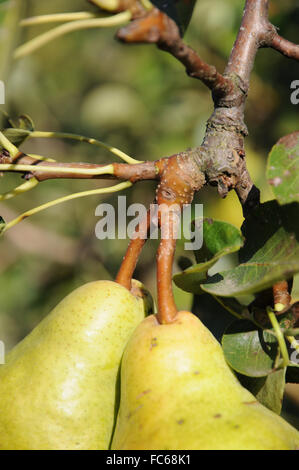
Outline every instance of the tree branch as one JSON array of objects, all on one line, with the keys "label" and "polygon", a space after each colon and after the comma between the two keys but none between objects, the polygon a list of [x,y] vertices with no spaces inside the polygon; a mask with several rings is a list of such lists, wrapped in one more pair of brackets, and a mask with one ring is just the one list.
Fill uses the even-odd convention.
[{"label": "tree branch", "polygon": [[259,192],[254,186],[246,166],[244,139],[248,134],[244,119],[244,111],[249,85],[250,76],[258,49],[269,43],[276,32],[275,27],[268,22],[268,0],[246,0],[242,21],[224,73],[224,78],[230,78],[235,86],[224,95],[220,97],[213,93],[215,109],[207,124],[206,134],[202,145],[195,155],[195,159],[202,168],[205,161],[207,180],[212,184],[217,184],[220,195],[224,197],[230,189],[235,189],[243,208],[244,213],[259,203]]},{"label": "tree branch", "polygon": [[[154,180],[158,178],[155,162],[148,161],[137,164],[115,163],[108,165],[103,164],[81,163],[68,163],[41,161],[19,151],[10,161],[14,165],[0,163],[0,170],[9,172],[16,171],[26,174],[26,178],[35,177],[39,182],[51,179],[58,179],[62,178],[73,179],[105,179],[128,180],[133,183],[142,180]],[[101,173],[101,170],[106,167],[113,168],[113,173]],[[33,167],[25,171],[21,169],[24,165]],[[5,156],[7,162],[7,156]],[[66,171],[68,169],[71,171]],[[98,174],[96,174],[98,169]]]},{"label": "tree branch", "polygon": [[286,57],[299,61],[299,44],[295,44],[282,37],[275,33],[268,45],[282,54]]},{"label": "tree branch", "polygon": [[249,82],[250,74],[254,64],[255,57],[259,47],[263,47],[272,37],[276,32],[274,26],[269,23],[268,18],[269,0],[246,0],[242,22],[225,71],[225,75],[233,74],[237,74],[244,83],[249,87]]},{"label": "tree branch", "polygon": [[[250,75],[258,49],[268,43],[276,32],[275,28],[268,22],[268,0],[247,0],[245,5],[243,19],[225,71],[222,76],[215,67],[204,62],[197,53],[183,42],[178,28],[173,20],[156,8],[135,19],[128,25],[119,30],[117,37],[122,41],[128,43],[154,43],[161,49],[170,53],[184,65],[189,76],[199,79],[212,90],[212,94],[215,105],[215,110],[208,122],[206,134],[201,147],[181,153],[185,158],[188,154],[196,163],[199,173],[204,173],[207,182],[217,185],[220,196],[225,197],[230,189],[235,189],[244,211],[258,203],[259,197],[259,191],[254,187],[246,166],[245,156],[244,139],[248,132],[244,120],[244,110],[249,84]],[[250,203],[247,202],[250,194]]]},{"label": "tree branch", "polygon": [[185,66],[187,74],[191,77],[199,79],[207,86],[216,92],[220,95],[228,93],[232,88],[233,85],[230,79],[225,77],[218,72],[214,66],[208,64],[202,60],[194,50],[185,44],[181,37],[179,29],[174,21],[165,14],[156,8],[154,8],[143,16],[134,20],[128,25],[119,30],[117,34],[117,38],[126,43],[156,43],[159,48],[171,54]]}]

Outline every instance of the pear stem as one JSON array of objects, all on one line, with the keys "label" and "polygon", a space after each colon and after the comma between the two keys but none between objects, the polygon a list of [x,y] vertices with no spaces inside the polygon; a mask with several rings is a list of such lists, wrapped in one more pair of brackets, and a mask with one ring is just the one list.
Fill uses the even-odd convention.
[{"label": "pear stem", "polygon": [[160,324],[168,324],[173,322],[178,312],[174,298],[172,284],[172,270],[176,244],[176,237],[178,225],[178,214],[171,210],[166,204],[163,209],[163,211],[159,209],[160,222],[161,228],[161,239],[157,253],[157,284],[158,306],[157,320],[158,320]]},{"label": "pear stem", "polygon": [[147,215],[141,222],[137,227],[135,232],[130,242],[125,255],[122,262],[115,280],[129,290],[131,290],[131,283],[134,272],[140,255],[143,247],[147,239],[147,235],[150,225],[151,221],[150,214],[150,210],[148,210]]}]

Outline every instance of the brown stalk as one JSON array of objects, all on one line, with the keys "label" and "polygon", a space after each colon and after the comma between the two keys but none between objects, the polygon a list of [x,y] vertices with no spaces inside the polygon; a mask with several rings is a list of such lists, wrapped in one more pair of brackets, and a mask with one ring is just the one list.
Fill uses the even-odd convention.
[{"label": "brown stalk", "polygon": [[[33,158],[21,152],[19,152],[10,163],[28,165],[32,165],[32,172],[27,173],[27,177],[33,176],[37,178],[39,182],[51,179],[113,179],[128,180],[134,183],[141,180],[153,180],[157,179],[157,170],[155,166],[155,162],[148,161],[132,165],[124,163],[113,163],[114,173],[113,175],[109,174],[93,175],[74,173],[71,170],[74,169],[99,169],[108,165],[106,164],[80,163],[66,163],[41,161]],[[68,168],[70,169],[69,173],[61,172],[58,170],[55,172],[38,171],[38,167],[59,167],[63,169]],[[5,170],[8,172],[14,170]],[[24,173],[21,170],[20,173]]]},{"label": "brown stalk", "polygon": [[179,29],[173,20],[156,8],[154,8],[143,16],[134,20],[127,26],[118,31],[117,38],[126,43],[156,43],[159,48],[170,53],[185,66],[187,74],[191,77],[199,79],[212,90],[216,92],[220,95],[226,94],[231,90],[233,85],[230,79],[225,77],[218,72],[215,67],[204,62],[193,49],[185,44],[181,37]]},{"label": "brown stalk", "polygon": [[174,299],[172,285],[172,270],[176,244],[177,232],[180,220],[179,217],[184,205],[192,202],[195,191],[199,190],[205,182],[204,174],[196,172],[197,168],[192,159],[187,155],[173,155],[167,160],[162,160],[158,163],[160,170],[160,182],[157,188],[156,198],[158,205],[158,213],[159,225],[161,229],[161,239],[157,254],[157,281],[158,311],[157,318],[160,324],[165,324],[173,322],[177,314],[177,310]]},{"label": "brown stalk", "polygon": [[173,322],[177,314],[177,309],[173,295],[172,282],[172,270],[176,244],[176,232],[177,226],[176,216],[173,212],[169,211],[162,216],[167,218],[167,222],[164,223],[163,228],[166,232],[166,238],[161,239],[157,253],[157,283],[158,309],[157,318],[160,324],[167,324]]},{"label": "brown stalk", "polygon": [[254,64],[255,57],[259,47],[261,47],[270,40],[276,31],[273,25],[269,23],[268,18],[269,0],[246,0],[242,22],[225,71],[225,75],[234,73],[238,75],[245,84],[249,87],[249,82],[250,74]]},{"label": "brown stalk", "polygon": [[[205,181],[202,173],[198,174],[197,169],[192,159],[187,155],[179,154],[168,158],[162,159],[156,162],[156,167],[158,171],[157,177],[160,181],[157,188],[156,197],[156,201],[158,205],[158,220],[162,238],[160,242],[157,254],[157,271],[158,313],[157,318],[160,323],[168,323],[173,321],[177,312],[174,300],[172,288],[172,271],[173,259],[175,251],[177,226],[179,219],[179,215],[184,205],[192,202],[194,192],[202,187]],[[116,278],[117,283],[118,282],[130,290],[132,277],[141,251],[146,241],[146,234],[148,233],[152,220],[150,211],[148,211],[146,219],[141,223],[137,229],[139,237],[134,237],[130,242]]]},{"label": "brown stalk", "polygon": [[151,222],[150,215],[150,210],[148,210],[146,218],[140,223],[136,229],[134,236],[130,241],[129,245],[126,252],[115,280],[120,284],[127,288],[127,289],[131,290],[131,283],[138,259],[144,245],[147,240],[147,234],[150,227]]},{"label": "brown stalk", "polygon": [[275,34],[269,43],[269,47],[271,47],[276,50],[282,54],[286,57],[297,60],[299,61],[299,45],[293,43],[282,37],[277,34]]}]

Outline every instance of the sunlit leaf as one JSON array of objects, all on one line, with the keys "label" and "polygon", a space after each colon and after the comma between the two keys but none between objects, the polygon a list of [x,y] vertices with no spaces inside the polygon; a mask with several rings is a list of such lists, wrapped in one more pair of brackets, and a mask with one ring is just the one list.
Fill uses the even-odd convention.
[{"label": "sunlit leaf", "polygon": [[271,287],[275,282],[285,279],[289,279],[299,271],[299,204],[295,203],[281,206],[275,201],[269,201],[253,211],[243,224],[242,231],[246,241],[244,246],[240,251],[240,265],[232,269],[216,274],[200,285],[203,290],[214,295],[230,297],[256,293]]},{"label": "sunlit leaf", "polygon": [[195,254],[198,264],[192,266],[186,269],[181,273],[174,275],[173,279],[176,285],[187,292],[197,293],[198,294],[203,292],[200,286],[201,282],[206,279],[207,272],[221,257],[239,250],[243,243],[243,238],[239,230],[234,226],[226,222],[214,220],[209,218],[205,218],[201,221],[196,221],[196,223],[198,230],[203,230],[203,245],[201,249],[195,252]]},{"label": "sunlit leaf", "polygon": [[268,182],[271,186],[274,194],[280,204],[287,204],[295,201],[299,201],[299,130],[282,138],[274,146],[269,154],[267,172],[267,176]]}]

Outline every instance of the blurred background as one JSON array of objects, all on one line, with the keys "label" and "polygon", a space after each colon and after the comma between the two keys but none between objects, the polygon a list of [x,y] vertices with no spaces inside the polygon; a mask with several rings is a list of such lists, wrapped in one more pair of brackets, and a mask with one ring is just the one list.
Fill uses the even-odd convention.
[{"label": "blurred background", "polygon": [[[18,18],[50,13],[78,11],[95,11],[91,4],[83,0],[1,0],[0,5],[0,78],[6,85],[6,105],[1,107],[14,118],[25,113],[33,119],[36,130],[70,132],[97,138],[126,152],[137,159],[154,160],[201,144],[205,129],[205,123],[214,108],[209,91],[201,82],[188,78],[181,64],[167,54],[150,45],[126,46],[113,39],[117,28],[80,31],[69,34],[48,44],[31,55],[19,60],[12,60],[11,53],[15,47],[55,25],[17,28]],[[21,339],[69,292],[83,283],[98,279],[114,279],[129,240],[98,240],[95,235],[96,218],[94,209],[102,202],[108,202],[117,207],[117,195],[95,196],[64,203],[34,216],[8,231],[0,242],[0,339],[4,341],[8,350]],[[299,79],[299,65],[272,50],[262,49],[258,54],[252,77],[246,111],[246,121],[250,134],[246,141],[247,161],[254,183],[260,188],[263,201],[274,198],[264,176],[268,152],[279,138],[298,129],[298,107],[290,102],[290,83]],[[240,23],[244,1],[238,0],[198,0],[185,40],[207,61],[223,71]],[[8,221],[26,210],[61,196],[82,190],[96,188],[104,184],[99,181],[46,181],[32,191],[0,204],[0,215]],[[23,145],[22,150],[67,162],[78,161],[105,163],[118,160],[112,155],[93,146],[52,139],[32,139]],[[243,218],[237,198],[233,192],[224,200],[220,200],[214,188],[205,188],[195,200],[204,204],[204,216],[220,219],[241,226]],[[299,5],[297,0],[272,0],[271,5],[271,20],[282,35],[298,44]],[[144,249],[134,277],[144,282],[155,298],[155,251],[158,243],[151,239]],[[199,309],[202,318],[220,337],[225,323],[234,319],[220,310],[219,306],[202,296]],[[153,199],[154,183],[146,182],[119,194],[127,196],[127,204],[138,202],[149,205]],[[284,405],[284,415],[298,427],[299,422],[295,415],[298,410],[298,388],[289,385]],[[179,308],[192,309],[193,298],[176,287],[175,294]],[[1,180],[1,193],[21,183],[17,175],[5,175]],[[178,243],[177,258],[187,256],[193,261],[191,252],[183,252],[183,242]]]}]

